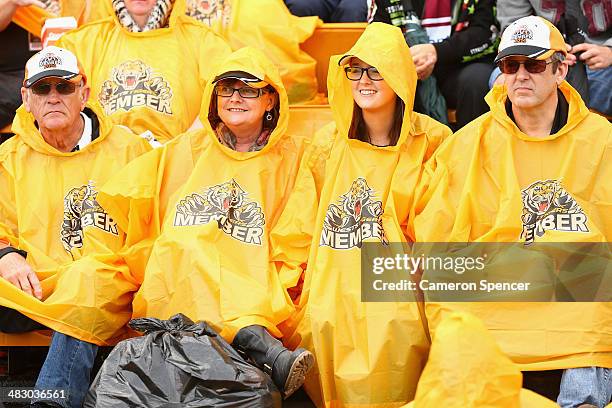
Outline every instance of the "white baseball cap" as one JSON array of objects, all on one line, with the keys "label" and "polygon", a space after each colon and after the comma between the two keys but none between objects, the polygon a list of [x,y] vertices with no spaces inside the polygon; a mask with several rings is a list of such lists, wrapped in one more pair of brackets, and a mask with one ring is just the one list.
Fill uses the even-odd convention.
[{"label": "white baseball cap", "polygon": [[65,49],[54,46],[48,46],[31,57],[26,63],[25,76],[23,84],[25,88],[29,88],[36,82],[44,78],[51,77],[57,77],[68,80],[80,75],[86,80],[84,73],[79,64],[75,55],[71,52]]},{"label": "white baseball cap", "polygon": [[505,57],[517,55],[542,60],[549,58],[554,52],[558,51],[566,55],[567,53],[565,42],[559,30],[551,23],[542,17],[536,16],[529,16],[518,19],[507,27],[503,32],[498,50],[498,54],[495,60],[496,63]]}]

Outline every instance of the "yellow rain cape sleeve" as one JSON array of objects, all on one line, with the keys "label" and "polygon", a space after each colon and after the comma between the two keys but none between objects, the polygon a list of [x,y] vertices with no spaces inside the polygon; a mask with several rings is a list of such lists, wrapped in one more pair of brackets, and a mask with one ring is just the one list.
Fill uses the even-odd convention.
[{"label": "yellow rain cape sleeve", "polygon": [[[115,265],[114,261],[124,242],[125,235],[96,199],[98,189],[114,171],[118,170],[135,157],[151,149],[149,144],[123,127],[114,126],[104,118],[96,105],[89,105],[90,111],[99,117],[99,137],[78,152],[62,153],[47,144],[35,126],[33,116],[25,111],[23,107],[19,108],[13,126],[16,136],[2,145],[0,151],[0,241],[8,241],[11,245],[28,252],[27,262],[37,274],[43,289],[43,300],[39,301],[0,278],[0,305],[12,308],[53,329],[83,340],[101,345],[112,343],[123,334],[123,327],[131,315],[131,293],[137,289],[136,282],[127,269]],[[99,258],[87,258],[92,253],[99,254]]]},{"label": "yellow rain cape sleeve", "polygon": [[129,32],[121,25],[114,13],[105,19],[90,23],[61,37],[57,45],[73,51],[84,69],[91,87],[91,98],[99,101],[113,122],[127,126],[137,134],[150,130],[159,142],[165,142],[188,129],[196,119],[201,104],[202,94],[213,65],[230,53],[229,46],[205,25],[185,16],[171,17],[170,27],[137,33]]},{"label": "yellow rain cape sleeve", "polygon": [[349,53],[376,67],[405,105],[401,135],[396,146],[378,147],[347,137],[354,106],[350,85],[339,62],[340,56],[331,57],[328,86],[335,123],[317,133],[302,162],[295,188],[272,236],[274,255],[282,282],[289,287],[297,284],[305,265],[304,286],[298,301],[296,316],[283,327],[289,347],[300,345],[314,352],[318,369],[307,379],[306,390],[317,406],[376,407],[398,407],[413,399],[418,379],[426,359],[429,343],[420,308],[416,301],[368,303],[360,301],[361,242],[406,242],[404,231],[415,188],[422,172],[423,163],[450,132],[448,128],[429,118],[412,111],[417,77],[409,50],[399,29],[375,22],[370,25]]},{"label": "yellow rain cape sleeve", "polygon": [[427,363],[418,384],[414,401],[404,408],[423,407],[510,408],[550,408],[559,407],[554,402],[531,391],[521,388],[522,376],[519,369],[499,348],[495,341],[482,322],[471,314],[454,312],[441,321],[438,331],[433,339]]},{"label": "yellow rain cape sleeve", "polygon": [[[505,87],[496,87],[485,97],[492,111],[470,123],[446,141],[429,163],[421,188],[422,192],[414,211],[416,215],[411,229],[419,242],[521,242],[535,246],[542,242],[609,242],[612,237],[612,191],[609,186],[612,175],[612,125],[600,116],[590,113],[575,90],[564,81],[559,88],[569,103],[569,116],[566,124],[559,132],[543,139],[532,138],[523,133],[506,114],[504,103],[507,97]],[[491,303],[462,303],[427,303],[426,310],[430,329],[434,336],[439,323],[449,310],[468,310],[483,320],[501,348],[523,370],[547,370],[586,366],[612,367],[612,332],[610,328],[611,304],[599,302],[581,303]]]},{"label": "yellow rain cape sleeve", "polygon": [[18,7],[13,17],[12,21],[26,30],[36,36],[40,36],[44,24],[47,19],[51,18],[73,16],[76,20],[78,25],[83,24],[87,19],[89,7],[89,0],[58,0],[58,10],[54,10],[51,6],[47,9],[43,9],[36,6]]},{"label": "yellow rain cape sleeve", "polygon": [[[276,222],[293,185],[302,152],[302,138],[294,138],[286,133],[288,117],[288,101],[277,69],[260,51],[247,47],[233,53],[217,69],[213,76],[229,71],[244,71],[256,75],[264,75],[265,81],[274,87],[280,96],[280,118],[266,146],[258,152],[237,152],[221,144],[216,137],[207,119],[208,109],[202,111],[203,129],[183,136],[163,147],[156,158],[144,157],[131,167],[160,165],[157,179],[145,180],[131,179],[127,176],[113,179],[103,190],[101,201],[109,206],[110,213],[121,212],[116,218],[144,237],[158,233],[157,241],[145,251],[149,254],[146,269],[134,273],[145,278],[133,302],[134,316],[148,316],[166,318],[180,311],[194,320],[207,320],[231,342],[236,330],[252,324],[264,325],[274,335],[281,336],[276,326],[290,316],[294,308],[269,259],[268,233]],[[198,152],[176,147],[186,144],[186,137],[201,140]],[[205,91],[204,106],[210,106],[214,86],[210,82]],[[153,208],[153,215],[147,215],[141,209]],[[165,185],[176,179],[182,180],[181,184]]]}]

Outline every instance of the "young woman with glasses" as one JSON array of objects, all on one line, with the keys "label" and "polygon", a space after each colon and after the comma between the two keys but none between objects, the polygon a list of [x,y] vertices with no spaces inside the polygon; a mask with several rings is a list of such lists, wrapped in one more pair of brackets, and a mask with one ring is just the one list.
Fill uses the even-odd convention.
[{"label": "young woman with glasses", "polygon": [[365,248],[391,254],[390,248],[402,248],[413,239],[405,233],[416,185],[423,171],[424,163],[451,132],[447,127],[412,110],[417,80],[416,70],[400,29],[381,23],[372,23],[346,56],[332,56],[328,77],[329,101],[335,120],[315,134],[303,158],[295,188],[272,236],[272,247],[280,275],[297,305],[297,313],[284,325],[285,344],[290,347],[300,346],[314,352],[319,375],[305,385],[312,401],[321,406],[399,406],[413,399],[418,378],[425,362],[429,343],[414,292],[406,292],[402,303],[389,291],[385,302],[374,302],[365,297],[368,286],[366,278],[374,275],[361,264]]}]

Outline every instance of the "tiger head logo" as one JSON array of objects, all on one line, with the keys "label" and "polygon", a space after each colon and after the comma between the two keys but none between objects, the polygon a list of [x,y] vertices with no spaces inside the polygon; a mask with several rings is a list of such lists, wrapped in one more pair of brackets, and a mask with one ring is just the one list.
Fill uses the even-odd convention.
[{"label": "tiger head logo", "polygon": [[365,179],[361,178],[357,178],[352,184],[348,193],[344,195],[343,206],[345,213],[351,216],[356,220],[361,217],[363,208],[367,205],[370,200],[370,197],[373,191],[368,185]]},{"label": "tiger head logo", "polygon": [[325,221],[325,225],[332,230],[341,231],[350,231],[363,220],[377,220],[382,213],[382,203],[379,201],[373,201],[372,198],[374,191],[370,188],[365,179],[360,177],[353,181],[349,191],[341,196],[338,204],[334,203],[330,204],[328,208],[328,212]]},{"label": "tiger head logo", "polygon": [[89,226],[95,227],[116,236],[118,235],[118,231],[116,223],[109,217],[97,201],[97,193],[91,180],[88,184],[70,189],[64,198],[64,207],[63,220],[60,231],[60,236],[64,249],[70,253],[73,248],[81,248],[83,245],[83,229]]},{"label": "tiger head logo", "polygon": [[545,181],[539,181],[531,185],[522,191],[522,197],[524,206],[529,212],[540,216],[546,214],[552,206],[554,208],[562,189],[559,181],[555,180],[549,180]]},{"label": "tiger head logo", "polygon": [[511,37],[511,40],[513,43],[524,44],[533,39],[533,33],[529,27],[525,25],[520,25],[514,32]]},{"label": "tiger head logo", "polygon": [[[523,228],[521,236],[525,238],[527,244],[532,243],[536,236],[542,237],[546,230],[577,231],[588,232],[586,225],[586,216],[580,206],[570,194],[563,188],[560,180],[547,180],[543,181],[536,181],[521,191],[523,208],[522,217]],[[560,215],[564,219],[559,219]]]},{"label": "tiger head logo", "polygon": [[245,191],[240,187],[236,181],[233,178],[231,181],[209,188],[206,194],[209,203],[217,210],[221,212],[226,213],[232,209],[238,208],[242,206],[246,195]]},{"label": "tiger head logo", "polygon": [[113,80],[125,90],[133,90],[151,77],[151,68],[147,67],[142,61],[136,60],[132,61],[127,61],[113,69]]},{"label": "tiger head logo", "polygon": [[157,73],[150,67],[140,60],[128,60],[113,68],[109,79],[103,81],[98,94],[98,98],[108,116],[120,110],[128,111],[136,107],[145,107],[155,111],[171,115],[172,111],[171,101],[173,96],[173,92],[170,85],[162,75]]},{"label": "tiger head logo", "polygon": [[40,68],[47,69],[57,68],[60,64],[61,66],[62,62],[61,58],[51,53],[50,53],[40,60],[39,65]]},{"label": "tiger head logo", "polygon": [[64,199],[64,215],[61,230],[61,238],[64,249],[69,253],[73,247],[81,248],[83,236],[81,222],[81,217],[83,210],[83,205],[91,191],[91,187],[89,185],[73,188],[67,193]]},{"label": "tiger head logo", "polygon": [[233,179],[230,181],[209,187],[201,194],[193,193],[180,200],[177,205],[174,225],[180,227],[207,224],[212,221],[217,221],[218,228],[225,233],[240,241],[258,245],[262,244],[263,227],[265,223],[265,217],[261,207],[258,203],[247,198],[247,192]]},{"label": "tiger head logo", "polygon": [[348,192],[340,196],[336,202],[329,205],[324,219],[320,242],[320,246],[329,246],[335,249],[349,249],[355,247],[361,248],[363,240],[370,238],[376,238],[384,244],[388,244],[383,227],[382,220],[383,211],[382,202],[374,199],[375,192],[368,184],[365,178],[359,177],[352,182]]},{"label": "tiger head logo", "polygon": [[188,0],[185,14],[188,16],[193,18],[210,26],[213,23],[219,19],[222,18],[224,26],[229,22],[231,8],[230,1],[226,0]]}]

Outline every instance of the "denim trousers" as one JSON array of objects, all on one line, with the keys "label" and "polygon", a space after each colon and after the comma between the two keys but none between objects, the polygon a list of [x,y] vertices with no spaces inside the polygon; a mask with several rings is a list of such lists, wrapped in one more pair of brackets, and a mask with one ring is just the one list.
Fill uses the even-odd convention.
[{"label": "denim trousers", "polygon": [[40,398],[32,401],[32,403],[39,401],[53,402],[64,408],[78,408],[82,407],[85,396],[89,388],[91,372],[98,349],[97,345],[76,339],[58,332],[54,332],[47,356],[36,383],[35,388],[39,390],[64,390],[63,394],[55,398]]},{"label": "denim trousers", "polygon": [[557,401],[561,408],[574,408],[584,404],[590,404],[599,408],[603,408],[611,401],[612,395],[612,369],[608,368],[593,367],[578,368],[566,369],[563,373],[560,388],[560,392]]},{"label": "denim trousers", "polygon": [[612,117],[612,94],[609,89],[612,89],[612,66],[604,69],[592,70],[587,67],[587,72],[589,91],[589,96],[590,100],[589,107],[607,115]]}]

